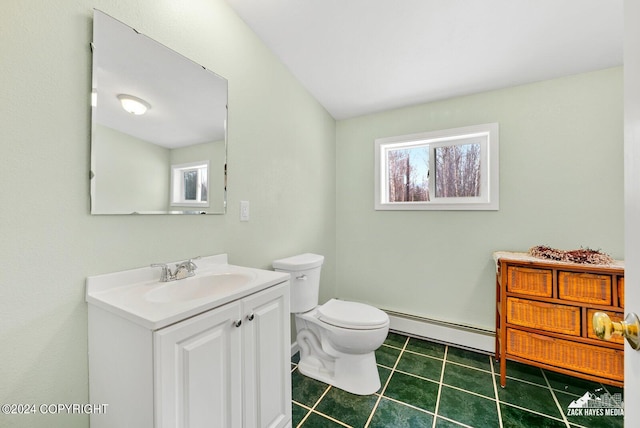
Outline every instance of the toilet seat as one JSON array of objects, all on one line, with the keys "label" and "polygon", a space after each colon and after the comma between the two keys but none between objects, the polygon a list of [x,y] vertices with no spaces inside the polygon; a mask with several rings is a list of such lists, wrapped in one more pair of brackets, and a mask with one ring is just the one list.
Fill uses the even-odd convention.
[{"label": "toilet seat", "polygon": [[372,306],[356,302],[345,301],[332,299],[317,308],[319,320],[331,325],[343,328],[363,330],[376,329],[388,326],[389,320],[388,315],[384,312]]}]

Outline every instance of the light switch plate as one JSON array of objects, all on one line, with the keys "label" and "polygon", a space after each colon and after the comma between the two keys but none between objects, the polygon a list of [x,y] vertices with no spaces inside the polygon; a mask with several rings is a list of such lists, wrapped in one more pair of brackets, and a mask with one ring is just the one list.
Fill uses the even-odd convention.
[{"label": "light switch plate", "polygon": [[240,201],[240,221],[249,221],[249,201]]}]

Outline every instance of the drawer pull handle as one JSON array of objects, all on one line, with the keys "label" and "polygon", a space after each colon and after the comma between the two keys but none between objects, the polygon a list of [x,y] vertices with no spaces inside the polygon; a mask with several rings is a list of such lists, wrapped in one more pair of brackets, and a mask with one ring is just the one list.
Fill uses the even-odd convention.
[{"label": "drawer pull handle", "polygon": [[640,340],[638,334],[640,327],[640,321],[635,313],[629,313],[626,317],[624,321],[618,322],[613,322],[607,314],[603,312],[596,312],[593,316],[593,326],[594,332],[599,339],[609,341],[611,337],[617,335],[625,337],[630,346],[635,350],[640,349]]}]

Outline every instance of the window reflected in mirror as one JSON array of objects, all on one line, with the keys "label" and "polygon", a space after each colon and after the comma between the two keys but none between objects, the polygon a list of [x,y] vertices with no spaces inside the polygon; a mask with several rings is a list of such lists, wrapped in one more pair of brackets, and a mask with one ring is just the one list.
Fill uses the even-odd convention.
[{"label": "window reflected in mirror", "polygon": [[171,206],[208,207],[208,192],[209,182],[208,177],[209,161],[203,161],[188,164],[172,165],[172,179]]}]

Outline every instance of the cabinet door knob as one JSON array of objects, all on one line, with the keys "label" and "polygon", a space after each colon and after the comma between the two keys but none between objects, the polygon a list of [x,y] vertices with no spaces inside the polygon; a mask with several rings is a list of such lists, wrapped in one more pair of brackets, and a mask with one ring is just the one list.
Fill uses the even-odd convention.
[{"label": "cabinet door knob", "polygon": [[624,321],[618,322],[613,322],[605,312],[596,312],[593,317],[593,326],[594,332],[598,338],[607,341],[611,339],[611,337],[617,335],[625,337],[630,346],[635,350],[640,349],[640,341],[638,333],[640,328],[640,321],[638,317],[635,313],[628,313]]},{"label": "cabinet door knob", "polygon": [[252,313],[248,315],[247,318],[249,321],[253,321],[254,317],[254,313]]},{"label": "cabinet door knob", "polygon": [[235,323],[233,323],[235,327],[240,327],[242,323],[242,320],[240,319],[237,320],[233,322]]}]

